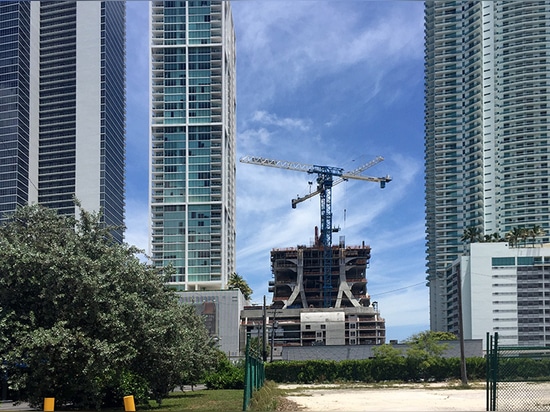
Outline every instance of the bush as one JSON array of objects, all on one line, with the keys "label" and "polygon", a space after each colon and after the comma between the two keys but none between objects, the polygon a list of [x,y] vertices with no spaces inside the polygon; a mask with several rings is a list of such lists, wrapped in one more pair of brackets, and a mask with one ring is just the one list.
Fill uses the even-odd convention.
[{"label": "bush", "polygon": [[266,379],[272,380],[279,383],[299,382],[298,376],[302,368],[306,362],[304,361],[276,361],[278,362],[268,363],[265,366]]},{"label": "bush", "polygon": [[339,362],[339,375],[341,380],[346,381],[354,381],[369,382],[373,382],[374,380],[372,376],[372,366],[373,362],[367,359],[365,360],[347,360]]},{"label": "bush", "polygon": [[118,376],[118,381],[108,387],[103,402],[103,406],[110,407],[120,406],[123,400],[124,396],[133,395],[135,404],[140,405],[148,404],[149,398],[149,386],[147,381],[143,378],[129,371],[125,371]]},{"label": "bush", "polygon": [[219,363],[215,371],[206,374],[204,383],[208,389],[244,389],[244,381],[245,373],[243,364],[234,365],[229,362],[229,360],[224,360]]},{"label": "bush", "polygon": [[[371,359],[336,361],[315,360],[305,361],[283,361],[266,364],[266,379],[281,383],[322,383],[342,381],[378,382],[389,381],[443,381],[449,379],[460,379],[460,358],[444,358],[437,356],[432,356],[426,353],[411,353],[412,356],[386,357],[376,357]],[[467,358],[467,371],[469,379],[485,379],[486,371],[486,362],[484,358]]]}]

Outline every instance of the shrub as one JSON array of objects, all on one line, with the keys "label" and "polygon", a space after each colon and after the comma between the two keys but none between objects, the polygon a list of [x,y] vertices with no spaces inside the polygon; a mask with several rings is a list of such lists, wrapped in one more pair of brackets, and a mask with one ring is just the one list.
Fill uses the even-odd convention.
[{"label": "shrub", "polygon": [[[266,379],[281,383],[317,383],[343,381],[377,382],[390,381],[414,381],[427,380],[442,381],[448,379],[460,379],[460,358],[445,358],[431,355],[424,351],[409,352],[407,357],[400,356],[394,357],[376,357],[371,359],[336,361],[317,360],[303,361],[283,361],[266,364]],[[486,371],[486,362],[484,358],[467,358],[467,371],[469,379],[485,379]],[[543,369],[542,363],[537,369],[541,374]]]},{"label": "shrub", "polygon": [[224,360],[219,363],[215,371],[210,373],[207,373],[205,377],[205,384],[208,389],[244,389],[244,377],[245,373],[243,364],[234,365],[229,362],[229,360]]}]

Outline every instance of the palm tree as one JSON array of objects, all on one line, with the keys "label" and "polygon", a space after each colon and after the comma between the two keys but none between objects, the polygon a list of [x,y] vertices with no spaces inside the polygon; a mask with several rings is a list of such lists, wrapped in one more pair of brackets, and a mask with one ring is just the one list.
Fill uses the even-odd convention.
[{"label": "palm tree", "polygon": [[508,232],[506,233],[505,237],[511,247],[513,247],[517,245],[519,238],[519,233],[518,228],[513,228]]},{"label": "palm tree", "polygon": [[532,239],[533,243],[533,248],[537,237],[545,236],[546,232],[541,226],[537,225],[533,225],[528,231],[529,235]]},{"label": "palm tree", "polygon": [[228,285],[227,285],[229,289],[239,289],[243,294],[245,300],[250,300],[252,295],[253,291],[243,277],[234,272],[230,276],[228,281]]},{"label": "palm tree", "polygon": [[476,226],[470,226],[465,229],[462,236],[461,241],[468,243],[473,243],[478,242],[483,240],[482,231]]},{"label": "palm tree", "polygon": [[523,242],[524,246],[526,246],[526,241],[529,236],[529,231],[527,228],[521,227],[523,228],[519,228],[520,238]]},{"label": "palm tree", "polygon": [[506,239],[512,247],[516,246],[520,246],[519,245],[520,240],[524,242],[525,242],[529,234],[528,230],[524,228],[514,227],[506,234]]}]

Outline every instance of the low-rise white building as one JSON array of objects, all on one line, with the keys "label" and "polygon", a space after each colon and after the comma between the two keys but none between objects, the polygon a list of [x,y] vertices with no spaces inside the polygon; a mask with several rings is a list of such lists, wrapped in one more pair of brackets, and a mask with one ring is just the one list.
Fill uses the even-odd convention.
[{"label": "low-rise white building", "polygon": [[498,331],[500,345],[546,346],[550,344],[550,245],[527,245],[523,247],[511,247],[506,243],[471,243],[469,256],[459,257],[446,271],[446,287],[440,292],[446,295],[448,304],[446,314],[447,327],[449,331],[458,334],[459,328],[458,280],[461,280],[462,307],[464,335],[464,339],[483,339],[485,348],[487,333],[493,334]]}]

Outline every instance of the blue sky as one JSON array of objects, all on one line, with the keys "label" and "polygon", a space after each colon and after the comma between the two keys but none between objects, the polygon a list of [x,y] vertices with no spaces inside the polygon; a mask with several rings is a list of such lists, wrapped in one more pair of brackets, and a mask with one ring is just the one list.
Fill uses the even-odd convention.
[{"label": "blue sky", "polygon": [[[231,2],[237,37],[237,157],[245,155],[354,169],[380,155],[386,159],[362,174],[372,176],[392,175],[393,181],[382,190],[375,182],[347,181],[333,188],[333,224],[342,229],[332,237],[334,242],[344,235],[347,245],[360,245],[363,241],[372,247],[371,263],[367,271],[368,291],[386,320],[387,339],[402,339],[429,328],[429,299],[425,279],[425,260],[423,146],[423,3],[419,1],[315,1],[258,0]],[[246,279],[254,291],[253,301],[260,304],[265,294],[269,302],[268,282],[272,277],[270,267],[270,250],[311,243],[320,220],[319,198],[315,197],[291,208],[290,199],[309,193],[312,176],[298,172],[237,163],[237,272]],[[128,1],[127,6],[127,184],[126,241],[148,251],[148,166],[149,146],[148,1]]]}]

